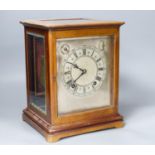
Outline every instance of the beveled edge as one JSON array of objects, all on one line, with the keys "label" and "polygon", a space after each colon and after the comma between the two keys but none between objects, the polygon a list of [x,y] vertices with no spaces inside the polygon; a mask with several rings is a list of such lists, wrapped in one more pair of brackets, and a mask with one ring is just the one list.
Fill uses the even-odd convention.
[{"label": "beveled edge", "polygon": [[44,136],[48,143],[49,142],[55,142],[63,138],[73,136],[82,134],[87,133],[88,133],[101,130],[113,128],[120,128],[124,126],[125,124],[123,120],[123,117],[121,116],[117,119],[112,121],[97,123],[99,124],[94,124],[86,126],[76,128],[72,129],[68,128],[67,130],[64,130],[56,132],[49,132],[48,125],[46,122],[44,127],[40,125],[40,120],[36,121],[38,118],[38,117],[34,119],[29,115],[26,114],[24,110],[23,116],[23,120],[33,127],[35,129],[41,134]]},{"label": "beveled edge", "polygon": [[[107,21],[99,20],[84,18],[72,18],[68,19],[66,18],[64,19],[57,19],[37,20],[29,19],[20,21],[20,23],[24,25],[24,26],[28,26],[41,28],[48,29],[53,29],[70,28],[87,27],[104,26],[120,26],[124,24],[125,24],[125,22],[119,21]],[[60,20],[86,20],[86,22],[72,23],[51,23],[45,22],[43,21],[47,21],[49,20],[57,21]]]}]

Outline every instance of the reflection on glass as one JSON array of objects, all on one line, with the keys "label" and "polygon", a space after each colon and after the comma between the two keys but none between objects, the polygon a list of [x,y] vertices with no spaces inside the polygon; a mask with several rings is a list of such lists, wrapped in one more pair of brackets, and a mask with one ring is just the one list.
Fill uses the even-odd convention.
[{"label": "reflection on glass", "polygon": [[43,36],[30,33],[28,33],[28,50],[29,74],[29,78],[30,104],[32,105],[40,111],[44,113],[46,113],[45,95],[45,57],[44,42],[44,38]]}]

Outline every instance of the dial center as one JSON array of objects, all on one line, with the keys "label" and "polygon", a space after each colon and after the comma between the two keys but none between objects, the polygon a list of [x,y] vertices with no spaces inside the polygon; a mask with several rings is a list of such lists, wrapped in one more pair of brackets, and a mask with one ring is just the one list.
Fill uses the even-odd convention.
[{"label": "dial center", "polygon": [[[90,83],[95,79],[97,72],[97,67],[95,61],[91,58],[87,56],[83,56],[85,57],[81,57],[75,61],[75,65],[76,64],[81,68],[83,69],[83,76],[82,76],[75,82],[80,85],[82,85],[80,86],[86,85]],[[81,71],[75,68],[72,68],[71,74],[72,74],[73,79],[76,79],[81,73]]]}]

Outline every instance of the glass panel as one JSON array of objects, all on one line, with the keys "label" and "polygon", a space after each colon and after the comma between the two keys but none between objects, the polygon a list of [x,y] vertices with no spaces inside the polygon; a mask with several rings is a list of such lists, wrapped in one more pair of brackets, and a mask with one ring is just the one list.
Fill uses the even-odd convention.
[{"label": "glass panel", "polygon": [[75,38],[57,39],[57,70],[58,100],[58,111],[59,115],[67,114],[68,113],[84,111],[96,108],[106,107],[112,105],[111,98],[111,82],[112,64],[113,42],[113,36],[97,36],[93,37],[83,37]]},{"label": "glass panel", "polygon": [[44,113],[46,113],[45,95],[45,53],[44,40],[44,36],[38,35],[36,34],[28,33],[28,51],[29,73],[29,85],[30,97],[29,95],[30,100],[30,104],[32,105],[40,111]]}]

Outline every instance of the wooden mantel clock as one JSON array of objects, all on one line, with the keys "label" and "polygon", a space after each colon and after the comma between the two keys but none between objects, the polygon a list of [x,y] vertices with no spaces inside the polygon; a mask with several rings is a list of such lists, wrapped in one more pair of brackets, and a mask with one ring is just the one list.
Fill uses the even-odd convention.
[{"label": "wooden mantel clock", "polygon": [[118,112],[118,93],[119,71],[119,28],[125,22],[111,21],[100,21],[89,19],[77,18],[79,19],[60,19],[38,20],[25,20],[20,22],[24,25],[25,31],[26,66],[27,80],[27,107],[23,112],[23,120],[39,131],[50,142],[57,141],[62,138],[85,133],[110,128],[116,128],[121,127],[124,125],[122,116]]}]

